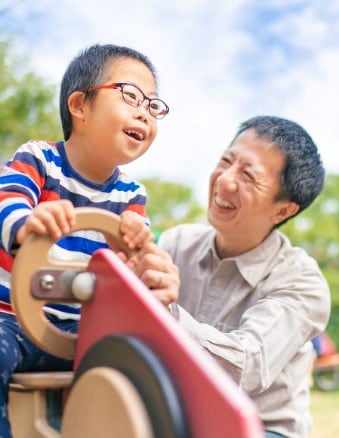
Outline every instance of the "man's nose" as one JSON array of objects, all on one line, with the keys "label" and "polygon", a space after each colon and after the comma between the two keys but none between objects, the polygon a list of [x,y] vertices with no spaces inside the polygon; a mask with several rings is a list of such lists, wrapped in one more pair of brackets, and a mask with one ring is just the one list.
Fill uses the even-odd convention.
[{"label": "man's nose", "polygon": [[223,189],[230,191],[237,191],[238,187],[238,182],[236,169],[233,167],[229,167],[228,169],[224,169],[222,173],[219,176],[218,180],[221,185]]}]

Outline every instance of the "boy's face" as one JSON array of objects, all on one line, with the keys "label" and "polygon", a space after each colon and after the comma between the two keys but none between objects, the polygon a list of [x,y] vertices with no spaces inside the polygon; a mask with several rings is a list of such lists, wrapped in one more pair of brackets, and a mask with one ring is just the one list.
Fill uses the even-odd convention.
[{"label": "boy's face", "polygon": [[[133,107],[124,101],[120,88],[115,89],[101,89],[97,91],[94,100],[86,99],[84,107],[84,116],[80,128],[85,150],[94,165],[99,162],[102,167],[104,162],[108,169],[128,163],[138,158],[146,152],[155,138],[157,131],[157,120],[148,112],[146,99],[140,107]],[[128,83],[133,84],[140,88],[147,97],[157,97],[155,80],[152,73],[142,62],[129,58],[123,58],[111,63],[111,74],[104,84],[119,83]]]}]

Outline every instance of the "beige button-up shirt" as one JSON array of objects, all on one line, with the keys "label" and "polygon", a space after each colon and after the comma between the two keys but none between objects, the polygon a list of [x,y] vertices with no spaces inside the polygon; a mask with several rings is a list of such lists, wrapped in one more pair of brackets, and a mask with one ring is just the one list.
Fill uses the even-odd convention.
[{"label": "beige button-up shirt", "polygon": [[330,295],[328,286],[315,261],[301,248],[292,247],[287,237],[275,229],[262,244],[246,253],[236,257],[220,259],[215,250],[215,232],[211,226],[194,224],[190,225],[181,225],[165,232],[160,238],[159,245],[170,253],[175,264],[179,267],[181,284],[176,310],[179,322],[204,348],[210,352],[224,369],[256,403],[265,429],[277,432],[292,438],[308,438],[311,426],[309,403],[308,372],[312,358],[311,339],[326,327],[330,312]]}]

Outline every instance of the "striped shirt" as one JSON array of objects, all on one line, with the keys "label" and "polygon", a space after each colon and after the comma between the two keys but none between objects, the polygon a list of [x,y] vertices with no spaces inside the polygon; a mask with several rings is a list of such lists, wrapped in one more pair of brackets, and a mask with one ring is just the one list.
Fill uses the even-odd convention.
[{"label": "striped shirt", "polygon": [[[102,208],[119,215],[126,210],[134,211],[145,218],[145,224],[150,225],[146,213],[146,194],[144,186],[128,177],[117,168],[109,180],[102,185],[88,180],[76,172],[68,161],[62,141],[56,143],[37,140],[27,142],[20,147],[9,162],[0,169],[0,312],[14,313],[10,303],[10,291],[11,272],[14,259],[11,251],[17,232],[33,209],[41,202],[63,199],[70,200],[75,207],[93,207]],[[96,249],[108,247],[101,233],[89,230],[76,232],[60,240],[51,248],[50,255],[53,259],[65,261],[87,261]],[[47,310],[62,318],[79,318],[80,305],[52,304]]]}]

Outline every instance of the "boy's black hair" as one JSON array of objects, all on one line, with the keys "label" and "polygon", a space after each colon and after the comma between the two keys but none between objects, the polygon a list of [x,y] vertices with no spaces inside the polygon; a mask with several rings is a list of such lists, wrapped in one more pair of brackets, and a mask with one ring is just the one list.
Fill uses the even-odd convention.
[{"label": "boy's black hair", "polygon": [[151,62],[146,56],[135,50],[127,47],[108,44],[103,45],[97,44],[81,51],[71,62],[65,72],[62,80],[60,89],[59,106],[60,116],[65,140],[69,139],[72,129],[72,119],[68,107],[68,97],[75,91],[82,91],[94,87],[103,83],[107,80],[109,70],[113,62],[120,58],[131,58],[140,61],[148,67],[152,74],[157,84],[157,78],[155,68]]}]

